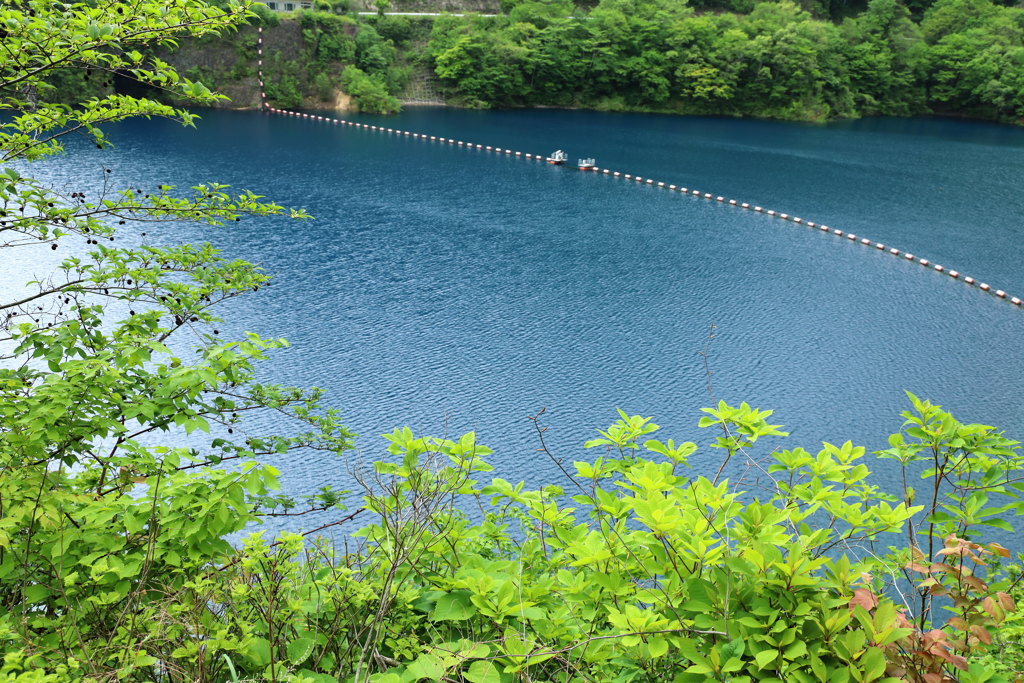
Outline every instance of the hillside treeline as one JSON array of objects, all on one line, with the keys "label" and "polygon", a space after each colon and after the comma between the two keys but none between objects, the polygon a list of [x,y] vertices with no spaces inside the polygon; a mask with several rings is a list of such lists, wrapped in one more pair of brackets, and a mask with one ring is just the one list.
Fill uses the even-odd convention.
[{"label": "hillside treeline", "polygon": [[788,0],[757,3],[733,0],[730,11],[697,7],[675,0],[601,0],[588,12],[566,0],[547,2],[506,0],[506,13],[498,17],[445,16],[436,21],[425,53],[453,98],[469,106],[490,107],[546,105],[813,120],[870,115],[910,115],[933,112],[1019,122],[1024,116],[1024,8],[997,5],[990,0],[939,0],[928,6],[918,1],[911,9],[897,0],[871,0],[861,12],[837,21],[832,16],[850,10],[840,3],[813,0],[804,8]]}]

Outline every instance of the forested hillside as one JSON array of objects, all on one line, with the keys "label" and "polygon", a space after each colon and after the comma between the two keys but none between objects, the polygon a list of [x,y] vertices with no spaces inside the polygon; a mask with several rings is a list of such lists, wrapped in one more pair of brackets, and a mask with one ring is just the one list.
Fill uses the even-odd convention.
[{"label": "forested hillside", "polygon": [[[258,107],[254,26],[264,26],[266,92],[273,105],[286,108],[350,106],[377,113],[397,113],[403,100],[418,99],[410,84],[427,82],[433,99],[458,106],[485,107],[551,106],[818,121],[863,116],[939,113],[1015,123],[1024,123],[1024,6],[1010,6],[989,0],[872,0],[864,4],[834,0],[771,1],[739,0],[602,0],[584,5],[566,0],[502,0],[503,14],[425,17],[359,15],[342,0],[321,1],[315,11],[280,14],[263,9],[250,25],[227,37],[191,39],[158,54],[183,73],[231,97],[225,106]],[[67,92],[108,92],[118,85],[96,74],[92,83],[77,82]]]},{"label": "forested hillside", "polygon": [[997,5],[990,0],[943,0],[912,3],[910,8],[897,0],[873,0],[858,13],[845,3],[820,0],[766,2],[727,0],[728,10],[672,0],[601,0],[587,13],[567,0],[548,2],[506,0],[507,15],[492,18],[444,17],[435,22],[427,55],[454,98],[471,106],[552,105],[810,120],[869,115],[908,115],[931,111],[1019,122],[1024,115],[1024,8]]}]

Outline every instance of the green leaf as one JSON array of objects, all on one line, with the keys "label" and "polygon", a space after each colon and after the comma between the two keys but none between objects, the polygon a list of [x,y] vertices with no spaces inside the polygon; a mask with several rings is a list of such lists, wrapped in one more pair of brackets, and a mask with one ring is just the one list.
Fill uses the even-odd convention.
[{"label": "green leaf", "polygon": [[500,671],[493,661],[485,660],[473,662],[466,671],[463,672],[462,676],[472,683],[501,683],[501,677]]},{"label": "green leaf", "polygon": [[428,653],[424,653],[417,658],[413,663],[409,665],[406,671],[406,676],[408,680],[417,681],[425,678],[432,681],[438,681],[444,674],[445,668],[439,656]]},{"label": "green leaf", "polygon": [[299,665],[306,661],[312,653],[315,646],[315,639],[307,636],[298,638],[289,643],[286,649],[289,660],[294,665]]},{"label": "green leaf", "polygon": [[47,599],[51,594],[51,590],[45,586],[37,584],[26,587],[24,591],[24,596],[26,603],[33,604],[41,602]]},{"label": "green leaf", "polygon": [[779,654],[777,650],[766,650],[756,654],[754,659],[759,669],[763,669],[770,664],[777,658]]},{"label": "green leaf", "polygon": [[271,662],[270,647],[269,641],[265,638],[257,638],[251,640],[246,648],[242,651],[245,656],[253,666],[253,668],[262,669],[268,666]]},{"label": "green leaf", "polygon": [[867,649],[860,659],[860,663],[863,669],[864,679],[865,682],[873,681],[883,676],[885,672],[886,662],[884,654],[880,648],[872,647]]},{"label": "green leaf", "polygon": [[664,638],[656,636],[651,636],[647,643],[649,651],[651,657],[656,659],[665,655],[668,650],[668,641]]},{"label": "green leaf", "polygon": [[432,620],[439,621],[449,620],[454,621],[461,621],[469,619],[478,611],[472,600],[472,593],[467,590],[456,590],[439,597],[430,616]]}]

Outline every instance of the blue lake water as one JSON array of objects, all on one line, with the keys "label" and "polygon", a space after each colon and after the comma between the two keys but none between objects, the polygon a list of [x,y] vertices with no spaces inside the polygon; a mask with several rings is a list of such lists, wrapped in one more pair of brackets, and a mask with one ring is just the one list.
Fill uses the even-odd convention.
[{"label": "blue lake water", "polygon": [[[473,428],[494,451],[495,475],[536,485],[560,481],[555,466],[539,453],[529,416],[545,407],[548,445],[568,462],[590,456],[580,446],[621,409],[657,418],[664,438],[707,442],[716,435],[695,428],[700,408],[710,403],[703,357],[713,323],[709,354],[714,397],[771,409],[793,436],[764,445],[817,449],[822,440],[881,448],[900,425],[906,389],[948,407],[963,420],[997,425],[1024,437],[1024,311],[929,269],[794,224],[666,190],[489,152],[252,112],[203,112],[197,131],[161,121],[132,122],[112,129],[113,154],[85,149],[46,168],[55,177],[113,168],[112,178],[149,185],[219,180],[310,211],[315,221],[248,220],[224,230],[191,225],[162,229],[158,239],[211,240],[231,255],[257,262],[278,278],[274,285],[226,309],[222,337],[248,330],[289,339],[293,349],[276,355],[266,371],[273,379],[324,388],[358,438],[359,450],[340,459],[325,457],[281,463],[287,489],[299,493],[327,483],[351,489],[351,469],[382,456],[384,431],[406,424],[422,434],[458,434]],[[571,158],[595,156],[599,165],[776,209],[912,252],[1024,297],[1024,129],[953,120],[864,120],[816,126],[769,122],[548,110],[483,112],[422,108],[386,120],[364,115],[349,118],[532,153],[566,149]],[[713,473],[717,457],[707,450],[693,462]],[[895,472],[881,462],[881,484]]]}]

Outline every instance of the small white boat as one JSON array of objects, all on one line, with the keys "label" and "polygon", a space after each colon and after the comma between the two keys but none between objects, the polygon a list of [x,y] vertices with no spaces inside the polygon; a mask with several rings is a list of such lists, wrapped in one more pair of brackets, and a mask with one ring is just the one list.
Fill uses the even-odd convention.
[{"label": "small white boat", "polygon": [[549,164],[560,165],[564,164],[567,159],[567,156],[563,150],[557,150],[551,154],[546,160]]},{"label": "small white boat", "polygon": [[584,171],[592,171],[596,170],[595,159],[593,158],[587,158],[583,159],[578,159],[578,166],[579,170]]}]

